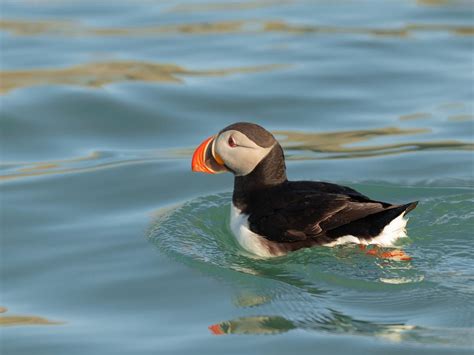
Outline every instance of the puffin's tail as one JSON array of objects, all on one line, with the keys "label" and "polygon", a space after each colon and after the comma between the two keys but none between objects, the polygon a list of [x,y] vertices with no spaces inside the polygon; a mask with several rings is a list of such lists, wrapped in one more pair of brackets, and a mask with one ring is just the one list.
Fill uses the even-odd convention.
[{"label": "puffin's tail", "polygon": [[384,229],[387,226],[394,220],[402,215],[404,215],[415,209],[419,201],[415,201],[404,205],[389,205],[383,210],[366,216],[334,229],[330,231],[331,233],[330,237],[335,239],[340,236],[349,235],[353,235],[359,238],[367,239],[371,239],[379,235]]},{"label": "puffin's tail", "polygon": [[417,201],[402,205],[393,205],[389,207],[385,210],[372,215],[373,217],[377,216],[375,226],[382,229],[383,227],[387,225],[393,220],[401,215],[405,215],[417,207],[418,201]]},{"label": "puffin's tail", "polygon": [[419,202],[420,201],[416,201],[400,206],[403,210],[405,214],[409,213],[411,211],[416,208]]},{"label": "puffin's tail", "polygon": [[417,206],[418,200],[404,205],[392,206],[385,210],[374,215],[371,233],[373,237],[371,243],[387,246],[392,246],[397,239],[406,235],[406,231],[405,227],[407,222],[403,217]]}]

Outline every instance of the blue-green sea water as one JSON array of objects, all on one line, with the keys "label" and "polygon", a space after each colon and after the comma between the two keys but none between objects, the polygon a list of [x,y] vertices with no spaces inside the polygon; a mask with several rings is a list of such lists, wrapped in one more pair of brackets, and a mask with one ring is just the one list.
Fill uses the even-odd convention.
[{"label": "blue-green sea water", "polygon": [[[0,353],[10,354],[472,354],[474,343],[474,239],[473,82],[474,14],[471,0],[248,0],[244,1],[64,0],[3,0],[0,5],[0,223]],[[408,237],[399,245],[412,260],[398,261],[374,257],[354,246],[302,250],[281,258],[257,259],[239,249],[228,228],[232,175],[214,176],[190,173],[190,158],[195,147],[207,137],[236,121],[253,121],[274,132],[285,148],[289,178],[323,180],[346,184],[378,200],[399,203],[420,200],[419,207],[410,214]]]}]

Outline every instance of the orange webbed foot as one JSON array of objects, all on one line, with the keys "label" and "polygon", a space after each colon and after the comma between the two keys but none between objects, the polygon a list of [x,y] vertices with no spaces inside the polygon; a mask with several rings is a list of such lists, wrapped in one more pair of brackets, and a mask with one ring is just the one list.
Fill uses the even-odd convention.
[{"label": "orange webbed foot", "polygon": [[378,258],[391,260],[398,261],[409,261],[413,259],[402,250],[400,249],[395,249],[387,251],[382,251],[379,247],[375,246],[374,247],[367,250],[367,247],[364,245],[360,245],[359,248],[363,251],[368,250],[364,253],[367,255],[373,256]]}]

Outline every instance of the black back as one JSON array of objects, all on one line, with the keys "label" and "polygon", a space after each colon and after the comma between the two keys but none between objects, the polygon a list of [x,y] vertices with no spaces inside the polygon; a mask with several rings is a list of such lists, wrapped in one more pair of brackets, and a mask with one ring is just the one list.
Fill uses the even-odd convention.
[{"label": "black back", "polygon": [[249,215],[249,226],[252,231],[272,241],[282,243],[294,243],[301,247],[308,245],[328,243],[344,235],[351,235],[365,239],[370,239],[378,235],[388,223],[404,212],[408,212],[416,207],[417,202],[404,205],[394,205],[387,203],[373,200],[348,187],[330,183],[310,181],[301,181],[291,182],[287,180],[283,151],[278,142],[267,156],[263,159],[251,173],[245,176],[235,176],[234,186],[233,204],[244,213]]}]

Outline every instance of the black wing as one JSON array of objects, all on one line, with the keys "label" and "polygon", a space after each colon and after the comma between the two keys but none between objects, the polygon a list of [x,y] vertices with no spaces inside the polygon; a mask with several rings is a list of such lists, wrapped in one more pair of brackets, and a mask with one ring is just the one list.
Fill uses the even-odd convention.
[{"label": "black wing", "polygon": [[296,193],[309,193],[313,192],[346,195],[361,201],[371,201],[370,198],[353,189],[349,187],[337,184],[325,182],[317,181],[293,181],[287,183],[289,190]]},{"label": "black wing", "polygon": [[384,226],[407,209],[408,205],[400,206],[372,200],[350,188],[334,184],[315,182],[296,182],[279,191],[274,191],[274,194],[265,196],[267,207],[250,213],[249,218],[250,229],[274,242],[286,242],[317,241],[322,244],[329,242],[343,235],[350,234],[364,238],[370,238],[380,233]]}]

